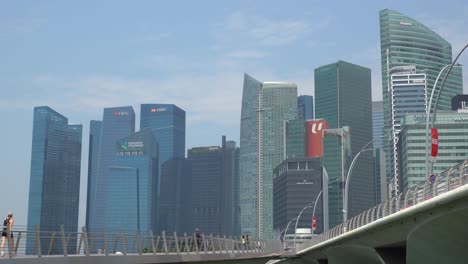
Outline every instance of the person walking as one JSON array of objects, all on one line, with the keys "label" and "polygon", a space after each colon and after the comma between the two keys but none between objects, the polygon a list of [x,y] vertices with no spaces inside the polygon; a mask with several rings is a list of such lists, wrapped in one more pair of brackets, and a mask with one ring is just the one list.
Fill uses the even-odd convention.
[{"label": "person walking", "polygon": [[9,212],[7,216],[4,220],[3,225],[2,235],[1,252],[1,257],[3,257],[5,256],[4,249],[6,241],[8,236],[7,232],[11,233],[10,234],[10,240],[11,250],[14,251],[14,245],[13,228],[13,224],[14,222],[13,217],[13,213],[11,212]]}]

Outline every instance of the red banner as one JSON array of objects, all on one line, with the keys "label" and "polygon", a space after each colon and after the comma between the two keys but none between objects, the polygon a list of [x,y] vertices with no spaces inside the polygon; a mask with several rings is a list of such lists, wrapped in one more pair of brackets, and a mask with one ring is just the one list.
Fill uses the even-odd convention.
[{"label": "red banner", "polygon": [[431,128],[431,155],[432,157],[436,157],[438,152],[438,132],[436,128]]},{"label": "red banner", "polygon": [[316,120],[312,121],[307,121],[307,139],[308,143],[307,152],[307,157],[322,157],[323,155],[323,130],[327,128],[327,124],[326,120]]},{"label": "red banner", "polygon": [[318,217],[314,216],[312,218],[312,229],[315,230],[317,226],[317,218]]}]

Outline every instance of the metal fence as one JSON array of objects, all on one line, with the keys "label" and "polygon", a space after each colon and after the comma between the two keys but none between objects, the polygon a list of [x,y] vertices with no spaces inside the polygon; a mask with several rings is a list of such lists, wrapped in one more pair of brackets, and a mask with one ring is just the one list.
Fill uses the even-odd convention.
[{"label": "metal fence", "polygon": [[314,237],[309,241],[302,243],[304,244],[297,245],[296,252],[313,246],[373,222],[377,220],[415,205],[464,185],[468,183],[468,159],[466,161],[442,172],[436,176],[421,183],[409,189],[408,191],[381,203],[375,207],[371,208],[341,224],[336,226],[320,235]]},{"label": "metal fence", "polygon": [[25,227],[19,228],[13,227],[14,241],[8,240],[5,246],[5,251],[8,258],[31,256],[42,257],[52,255],[61,255],[65,256],[74,255],[90,256],[95,255],[134,255],[151,254],[155,255],[184,254],[227,254],[231,253],[244,254],[257,253],[266,255],[281,252],[281,245],[279,241],[273,240],[246,240],[239,237],[224,237],[201,234],[187,234],[179,235],[175,232],[171,234],[163,232],[155,236],[151,231],[143,233],[138,232],[126,233],[122,230],[109,231],[100,233],[88,233],[85,226],[81,232],[65,232],[62,225],[59,231],[44,231],[36,227],[34,231],[27,231]]}]

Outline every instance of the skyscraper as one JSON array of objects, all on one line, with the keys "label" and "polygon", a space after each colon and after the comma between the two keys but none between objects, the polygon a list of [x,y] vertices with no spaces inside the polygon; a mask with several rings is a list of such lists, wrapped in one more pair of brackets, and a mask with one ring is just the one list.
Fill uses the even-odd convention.
[{"label": "skyscraper", "polygon": [[164,230],[169,233],[175,232],[180,233],[186,232],[189,233],[193,233],[194,229],[192,225],[190,210],[191,197],[192,193],[192,186],[191,165],[190,161],[184,158],[173,158],[166,161],[161,169],[160,185],[164,187],[160,189],[159,200],[158,217],[159,221],[158,226],[158,230]]},{"label": "skyscraper", "polygon": [[[34,117],[32,141],[31,164],[28,210],[27,229],[29,234],[33,234],[37,225],[41,230],[52,231],[58,231],[63,224],[65,233],[76,233],[78,226],[79,194],[81,161],[82,125],[70,125],[67,118],[46,106],[34,107]],[[35,235],[28,235],[27,239],[26,254],[32,254],[35,249]],[[69,252],[76,250],[76,237],[69,240],[68,247]],[[51,249],[52,254],[57,254],[64,251],[58,243]],[[41,244],[50,245],[50,238],[41,238]],[[47,254],[46,250],[42,254]]]},{"label": "skyscraper", "polygon": [[[371,76],[370,69],[342,61],[338,61],[315,69],[316,118],[322,118],[326,120],[330,129],[349,126],[351,131],[351,151],[347,156],[343,154],[340,139],[334,136],[328,136],[324,138],[324,144],[323,165],[326,169],[331,181],[335,179],[342,181],[341,188],[333,186],[329,192],[329,218],[330,228],[342,222],[343,216],[342,211],[344,179],[348,170],[350,163],[357,153],[368,143],[372,140],[371,92]],[[348,217],[351,217],[372,206],[374,202],[374,175],[373,156],[371,152],[363,151],[356,162],[351,175],[349,190]],[[342,157],[346,158],[342,164]],[[341,170],[344,163],[344,171]]]},{"label": "skyscraper", "polygon": [[[380,12],[381,66],[382,64],[382,79],[384,110],[385,134],[393,139],[391,142],[387,141],[385,146],[387,158],[387,180],[394,182],[394,187],[398,193],[399,177],[398,162],[394,162],[396,155],[394,150],[399,138],[393,134],[392,124],[396,121],[392,119],[392,89],[392,78],[393,70],[402,66],[410,66],[414,65],[417,74],[425,73],[425,99],[427,103],[435,81],[441,69],[452,62],[452,48],[450,44],[436,33],[417,21],[411,18],[392,10],[386,9]],[[448,78],[440,97],[438,110],[450,110],[451,104],[451,98],[462,91],[462,85],[461,70],[455,67]],[[438,90],[442,83],[438,83]]]},{"label": "skyscraper", "polygon": [[[427,181],[427,169],[425,165],[425,156],[424,147],[426,127],[425,128],[426,114],[415,114],[405,116],[402,123],[402,129],[400,133],[400,140],[401,148],[399,149],[401,158],[401,184],[403,192],[423,181]],[[434,163],[433,172],[437,174],[444,170],[462,162],[468,157],[468,113],[464,112],[438,111],[435,120],[435,127],[439,128],[438,137],[438,152],[436,162]]]},{"label": "skyscraper", "polygon": [[[274,177],[273,181],[274,187],[274,226],[275,234],[281,235],[294,233],[294,222],[289,226],[288,230],[283,230],[291,219],[298,216],[301,210],[307,205],[317,201],[315,215],[317,218],[317,228],[314,233],[321,234],[324,230],[323,203],[323,197],[320,193],[326,185],[323,180],[321,166],[319,158],[302,157],[298,158],[287,158],[274,169]],[[298,222],[297,228],[312,228],[313,206],[305,209]]]},{"label": "skyscraper", "polygon": [[192,178],[191,204],[190,209],[193,228],[199,228],[202,232],[207,233],[223,235],[238,235],[238,224],[237,215],[238,203],[236,199],[236,191],[238,179],[237,168],[238,149],[234,141],[226,141],[225,135],[222,138],[222,146],[199,147],[188,150],[188,159],[191,164]]},{"label": "skyscraper", "polygon": [[[91,180],[91,185],[88,185],[89,199],[87,203],[90,208],[86,211],[90,214],[87,216],[88,224],[88,230],[93,233],[100,233],[106,226],[109,212],[108,209],[111,202],[109,194],[109,187],[112,180],[110,167],[116,165],[116,145],[119,140],[132,134],[135,132],[135,113],[130,105],[125,107],[121,107],[105,108],[104,111],[101,132],[99,152],[93,154],[99,156],[96,178]],[[92,164],[93,168],[96,165]]]},{"label": "skyscraper", "polygon": [[305,143],[306,145],[305,137],[306,133],[305,132],[305,123],[304,119],[298,119],[296,120],[289,120],[285,121],[284,128],[285,146],[285,150],[284,148],[285,153],[284,158],[297,158],[305,156]]},{"label": "skyscraper", "polygon": [[383,130],[384,124],[383,102],[384,101],[373,101],[372,104],[372,121],[373,141],[374,139],[373,145],[373,149],[375,150],[383,147],[383,140],[382,138],[384,134],[384,128]]},{"label": "skyscraper", "polygon": [[160,174],[164,164],[167,161],[174,158],[185,158],[185,131],[186,119],[185,111],[173,104],[142,104],[141,107],[140,130],[147,128],[152,129],[157,141],[159,145],[159,166]]},{"label": "skyscraper", "polygon": [[372,111],[373,141],[374,139],[373,146],[375,173],[375,205],[381,202],[383,197],[385,200],[386,194],[386,186],[387,186],[385,176],[382,180],[382,175],[385,175],[385,162],[383,148],[384,122],[383,101],[372,101]]},{"label": "skyscraper", "polygon": [[297,119],[297,87],[294,83],[276,82],[260,82],[245,73],[243,90],[241,116],[240,145],[240,194],[241,232],[259,238],[273,238],[273,230],[272,200],[273,170],[284,158],[284,138],[283,131],[284,121]]},{"label": "skyscraper", "polygon": [[157,193],[158,171],[158,148],[155,138],[151,129],[145,129],[123,138],[116,142],[115,147],[116,160],[114,164],[109,167],[109,176],[107,189],[109,202],[106,209],[108,212],[106,216],[106,230],[112,230],[116,231],[124,228],[126,232],[134,234],[137,229],[145,235],[150,229],[156,233],[158,192]]},{"label": "skyscraper", "polygon": [[314,118],[313,96],[309,95],[302,95],[298,97],[298,118],[304,120],[310,120]]},{"label": "skyscraper", "polygon": [[88,154],[88,170],[87,193],[86,216],[86,226],[88,227],[90,224],[90,218],[92,218],[90,210],[91,208],[90,204],[91,200],[90,193],[95,193],[96,181],[98,173],[99,151],[101,140],[102,125],[102,121],[92,120],[90,122],[89,149]]}]

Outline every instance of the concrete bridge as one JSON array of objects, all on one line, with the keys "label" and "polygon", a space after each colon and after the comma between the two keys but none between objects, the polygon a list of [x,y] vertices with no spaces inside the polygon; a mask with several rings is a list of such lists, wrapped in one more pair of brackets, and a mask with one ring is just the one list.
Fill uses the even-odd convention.
[{"label": "concrete bridge", "polygon": [[[72,264],[91,263],[179,263],[191,262],[216,264],[221,263],[361,263],[468,263],[468,168],[468,161],[440,173],[436,178],[418,185],[404,193],[380,204],[358,215],[303,244],[299,244],[293,252],[283,253],[280,241],[250,241],[244,244],[239,238],[187,235],[179,236],[175,233],[167,236],[164,231],[159,237],[150,233],[143,237],[138,234],[131,235],[121,232],[102,234],[88,234],[85,229],[75,234],[66,234],[62,231],[49,233],[43,231],[30,233],[23,230],[15,230],[15,248],[8,244],[9,249],[6,257],[0,259],[0,263],[68,263]],[[25,255],[25,236],[35,237],[34,254]],[[75,241],[77,246],[72,252],[68,248],[70,241]],[[100,250],[96,245],[103,246]],[[56,254],[57,249],[62,252]]]},{"label": "concrete bridge", "polygon": [[468,263],[468,184],[468,163],[465,162],[441,173],[432,181],[424,182],[405,193],[368,210],[306,243],[299,245],[294,253],[284,254],[281,262],[290,263]]}]

